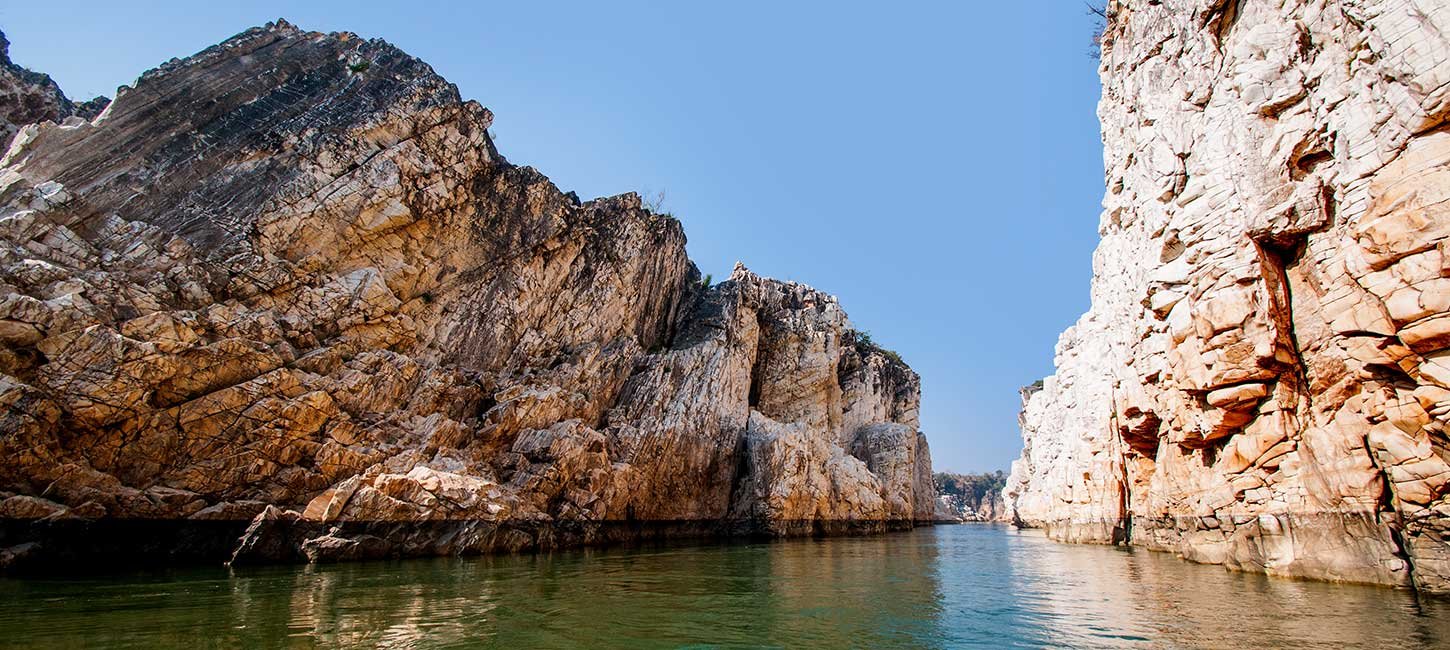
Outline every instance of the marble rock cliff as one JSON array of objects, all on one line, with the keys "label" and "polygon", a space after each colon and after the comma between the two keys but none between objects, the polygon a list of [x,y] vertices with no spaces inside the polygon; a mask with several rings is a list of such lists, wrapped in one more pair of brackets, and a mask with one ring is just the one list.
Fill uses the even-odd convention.
[{"label": "marble rock cliff", "polygon": [[33,72],[0,78],[41,112],[9,112],[14,136],[0,168],[0,555],[10,564],[123,553],[249,560],[332,559],[543,548],[660,534],[791,534],[885,530],[930,521],[934,502],[928,446],[918,427],[919,377],[897,359],[856,334],[835,298],[802,285],[762,278],[739,266],[727,281],[706,287],[687,256],[680,222],[645,208],[635,194],[583,201],[530,168],[508,164],[489,138],[492,114],[418,61],[382,41],[305,31],[280,21],[145,73],[92,120]]},{"label": "marble rock cliff", "polygon": [[1005,492],[1016,519],[1066,541],[1124,543],[1179,553],[1192,560],[1281,575],[1450,590],[1450,128],[1450,4],[1426,0],[1169,0],[1110,3],[1102,48],[1100,105],[1107,187],[1094,266],[1091,308],[1057,343],[1057,373],[1026,394],[1022,425],[1025,448]]}]

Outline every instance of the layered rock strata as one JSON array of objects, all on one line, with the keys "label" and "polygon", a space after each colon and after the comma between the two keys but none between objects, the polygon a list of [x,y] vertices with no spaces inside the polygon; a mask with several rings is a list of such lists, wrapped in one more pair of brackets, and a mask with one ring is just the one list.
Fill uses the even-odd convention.
[{"label": "layered rock strata", "polygon": [[[687,256],[680,222],[644,208],[635,194],[585,201],[499,155],[487,131],[494,116],[416,59],[377,39],[307,32],[280,21],[146,73],[98,116],[23,126],[0,166],[0,546],[11,563],[139,552],[234,560],[331,559],[543,548],[660,534],[875,532],[930,521],[934,500],[928,446],[918,427],[919,377],[898,360],[857,336],[835,298],[800,284],[764,279],[738,265],[729,280],[707,288]],[[67,117],[63,96],[46,120]]]},{"label": "layered rock strata", "polygon": [[1131,544],[1178,553],[1190,559],[1279,575],[1450,590],[1450,216],[1450,4],[1419,0],[1178,0],[1167,2],[1111,2],[1103,41],[1101,118],[1108,178],[1089,311],[1058,341],[1056,374],[1026,400],[1023,418],[1024,451],[1005,493],[1018,520],[1066,541]]}]

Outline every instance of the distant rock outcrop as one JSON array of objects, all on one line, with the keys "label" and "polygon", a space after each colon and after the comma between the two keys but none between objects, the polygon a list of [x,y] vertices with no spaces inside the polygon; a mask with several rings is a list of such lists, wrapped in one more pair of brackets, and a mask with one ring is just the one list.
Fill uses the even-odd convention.
[{"label": "distant rock outcrop", "polygon": [[487,132],[493,117],[422,63],[382,41],[303,31],[280,21],[146,73],[94,121],[65,117],[78,112],[47,78],[7,67],[13,124],[49,120],[19,129],[0,169],[0,546],[12,562],[143,554],[238,560],[335,559],[551,547],[666,534],[786,534],[881,531],[931,521],[934,502],[928,446],[918,428],[919,377],[893,356],[858,337],[835,298],[800,284],[763,279],[739,265],[727,281],[707,287],[687,256],[680,222],[645,208],[635,194],[585,201],[500,156]]},{"label": "distant rock outcrop", "polygon": [[937,520],[941,522],[989,522],[1008,521],[1008,514],[1002,494],[1008,476],[1000,470],[994,473],[964,474],[945,472],[938,473],[934,476],[938,496],[937,511]]},{"label": "distant rock outcrop", "polygon": [[1016,520],[1067,541],[1129,544],[1176,552],[1190,559],[1270,574],[1450,590],[1450,182],[1450,3],[1406,0],[1248,1],[1194,0],[1174,2],[1109,2],[1103,43],[1101,116],[1108,181],[1089,311],[1060,338],[1056,372],[1026,403],[1023,418],[1024,451],[1005,494]]},{"label": "distant rock outcrop", "polygon": [[7,146],[12,136],[21,126],[46,121],[60,121],[74,115],[88,120],[99,114],[109,102],[108,98],[100,97],[78,104],[68,99],[53,80],[47,75],[34,72],[13,63],[9,57],[9,40],[0,31],[0,147]]}]

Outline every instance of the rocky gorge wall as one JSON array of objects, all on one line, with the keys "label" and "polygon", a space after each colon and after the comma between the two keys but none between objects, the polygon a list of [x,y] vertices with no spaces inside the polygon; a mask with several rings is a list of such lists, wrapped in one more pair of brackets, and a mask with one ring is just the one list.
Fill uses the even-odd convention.
[{"label": "rocky gorge wall", "polygon": [[24,100],[0,104],[13,139],[0,167],[0,565],[20,566],[143,553],[171,559],[314,560],[546,548],[662,534],[795,534],[881,531],[930,521],[935,501],[928,446],[918,428],[919,376],[856,333],[835,298],[800,284],[765,279],[738,265],[728,281],[707,287],[688,258],[680,222],[645,208],[634,194],[585,201],[499,155],[488,133],[493,115],[415,59],[380,40],[303,31],[280,20],[144,74],[91,120],[49,81],[5,61],[0,91]]},{"label": "rocky gorge wall", "polygon": [[1193,560],[1279,575],[1450,590],[1450,259],[1450,4],[1429,0],[1168,0],[1110,3],[1102,47],[1100,115],[1107,174],[1090,309],[1057,343],[1056,373],[1024,400],[1024,448],[1005,493],[1016,520],[1064,541],[1130,544],[1178,553]]}]

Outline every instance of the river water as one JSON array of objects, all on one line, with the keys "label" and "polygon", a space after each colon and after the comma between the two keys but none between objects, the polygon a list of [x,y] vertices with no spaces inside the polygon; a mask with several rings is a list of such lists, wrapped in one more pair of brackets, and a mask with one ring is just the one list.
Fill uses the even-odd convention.
[{"label": "river water", "polygon": [[925,648],[989,647],[1156,648],[1450,648],[1450,600],[1418,598],[1406,591],[1266,578],[1183,562],[1169,555],[1138,550],[1058,544],[1036,534],[993,525],[960,525],[872,537],[584,550],[550,554],[237,569],[205,568],[95,576],[0,580],[0,647],[251,648],[361,647],[632,648],[716,647]]}]

